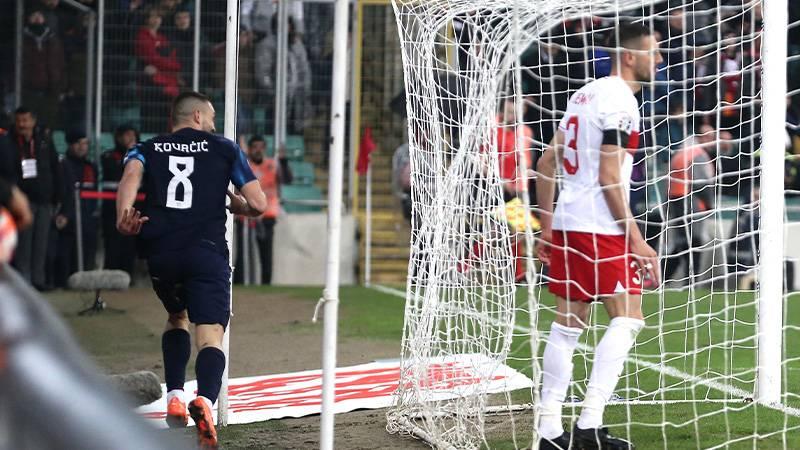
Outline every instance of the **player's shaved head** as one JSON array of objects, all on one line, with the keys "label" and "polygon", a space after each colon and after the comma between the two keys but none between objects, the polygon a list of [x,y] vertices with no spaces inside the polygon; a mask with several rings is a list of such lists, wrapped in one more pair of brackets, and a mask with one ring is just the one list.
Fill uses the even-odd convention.
[{"label": "player's shaved head", "polygon": [[181,125],[198,125],[200,129],[211,132],[215,131],[213,126],[214,110],[209,98],[203,94],[193,91],[180,93],[174,100],[172,106],[172,121],[174,126],[178,127]]},{"label": "player's shaved head", "polygon": [[639,22],[622,22],[610,35],[607,45],[611,50],[611,54],[612,58],[618,57],[618,52],[614,49],[622,48],[636,50],[640,50],[644,48],[645,43],[642,38],[655,34],[650,28]]},{"label": "player's shaved head", "polygon": [[640,22],[623,22],[609,35],[608,45],[612,61],[613,71],[629,81],[648,82],[654,78],[656,68],[662,61],[655,32],[651,28]]},{"label": "player's shaved head", "polygon": [[191,118],[195,111],[207,109],[210,102],[209,97],[197,92],[190,91],[179,94],[173,102],[172,109],[172,119],[173,123],[179,123],[184,122]]}]

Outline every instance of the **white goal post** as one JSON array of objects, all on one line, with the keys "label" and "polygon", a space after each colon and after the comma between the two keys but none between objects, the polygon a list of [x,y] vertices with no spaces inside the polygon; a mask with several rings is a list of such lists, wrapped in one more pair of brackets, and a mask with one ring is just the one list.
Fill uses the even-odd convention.
[{"label": "white goal post", "polygon": [[[548,273],[532,253],[536,219],[525,213],[524,225],[511,222],[514,194],[529,212],[537,212],[529,191],[535,188],[533,164],[552,136],[570,95],[589,81],[608,75],[609,60],[606,39],[621,21],[640,21],[657,35],[665,61],[638,98],[643,123],[630,204],[644,235],[658,252],[667,276],[660,286],[650,286],[644,297],[645,327],[627,361],[606,421],[619,435],[658,440],[658,448],[714,448],[771,438],[790,448],[791,417],[799,414],[791,405],[800,398],[800,389],[788,382],[787,373],[800,356],[786,349],[786,336],[798,325],[786,317],[784,163],[787,85],[787,27],[791,28],[786,0],[392,0],[401,41],[406,90],[413,211],[400,384],[395,405],[386,413],[389,432],[413,435],[438,448],[537,447],[536,410],[541,373],[541,351],[555,304],[547,291]],[[577,353],[566,418],[574,418],[592,365],[592,350],[608,324],[601,307],[593,311]],[[491,382],[499,366],[508,365],[531,378],[532,389],[505,393]],[[519,165],[509,180],[501,136],[508,128],[515,137],[512,160]],[[686,193],[675,197],[678,170],[690,177]],[[712,422],[723,428],[722,436],[710,437],[701,431]],[[700,148],[708,161],[681,158],[694,148]],[[766,431],[759,414],[782,423]],[[504,411],[511,419],[491,420],[487,412]],[[467,365],[467,370],[449,368],[454,360]],[[512,121],[503,107],[513,101]],[[745,432],[738,423],[753,423]]]},{"label": "white goal post", "polygon": [[[783,303],[776,300],[783,298],[784,280],[784,197],[783,193],[784,155],[779,151],[764,152],[762,157],[761,243],[759,282],[758,335],[758,372],[756,398],[764,403],[780,403],[782,399],[782,324]],[[763,73],[763,125],[762,146],[766,149],[780,149],[784,146],[786,115],[785,103],[787,96],[786,62],[787,58],[787,36],[785,32],[789,22],[787,0],[765,0],[764,4]]]}]

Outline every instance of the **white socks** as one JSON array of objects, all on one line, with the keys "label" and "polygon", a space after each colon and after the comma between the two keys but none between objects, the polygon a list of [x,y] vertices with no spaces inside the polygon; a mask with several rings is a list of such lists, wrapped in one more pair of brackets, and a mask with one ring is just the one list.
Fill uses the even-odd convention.
[{"label": "white socks", "polygon": [[553,322],[544,352],[543,359],[543,375],[541,399],[541,411],[539,427],[539,435],[546,439],[554,439],[560,436],[564,432],[562,421],[562,406],[571,380],[573,368],[572,357],[583,329],[579,328],[571,328]]},{"label": "white socks", "polygon": [[[184,391],[179,389],[168,391],[167,396],[167,402],[169,402],[172,398],[177,397],[181,400],[181,402],[185,403],[185,395]],[[203,396],[196,397],[201,399],[208,405],[210,409],[213,409],[213,405],[209,399]]]},{"label": "white socks", "polygon": [[209,408],[209,409],[213,410],[213,404],[209,399],[204,396],[199,396],[196,398],[201,399],[206,403]]},{"label": "white socks", "polygon": [[[600,342],[595,349],[595,358],[586,393],[581,414],[577,424],[578,428],[583,429],[598,428],[602,426],[603,413],[607,402],[613,393],[623,369],[625,360],[639,333],[644,325],[644,321],[626,317],[618,317],[611,320],[609,326]],[[545,350],[545,364],[548,358]]]},{"label": "white socks", "polygon": [[177,397],[179,398],[181,402],[186,403],[184,397],[184,391],[181,389],[173,389],[167,393],[167,402],[169,402],[172,398]]},{"label": "white socks", "polygon": [[[608,328],[595,350],[595,358],[582,409],[577,425],[580,429],[600,428],[606,403],[613,393],[623,369],[625,360],[639,333],[644,326],[644,321],[625,317],[618,317],[611,320]],[[553,322],[544,352],[539,435],[546,439],[555,439],[563,433],[562,408],[571,379],[573,370],[572,357],[583,329],[571,328]]]}]

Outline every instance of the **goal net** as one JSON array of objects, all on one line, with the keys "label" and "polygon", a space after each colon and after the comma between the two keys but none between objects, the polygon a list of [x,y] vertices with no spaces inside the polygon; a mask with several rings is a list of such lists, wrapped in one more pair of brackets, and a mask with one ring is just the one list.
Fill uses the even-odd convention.
[{"label": "goal net", "polygon": [[[407,103],[413,211],[400,384],[395,405],[386,413],[389,432],[412,435],[440,448],[535,448],[542,352],[554,314],[554,299],[547,289],[548,271],[533,254],[537,226],[535,163],[554,134],[571,95],[588,82],[609,75],[611,65],[607,40],[621,21],[638,21],[653,30],[664,58],[652,82],[645,83],[637,98],[642,119],[640,145],[635,155],[629,204],[643,235],[659,255],[663,279],[660,285],[645,285],[643,307],[646,324],[629,355],[604,419],[612,432],[645,448],[797,447],[799,419],[798,351],[785,344],[798,336],[795,307],[774,283],[784,279],[784,292],[793,290],[795,244],[791,233],[795,211],[791,200],[786,209],[760,206],[767,181],[760,181],[767,151],[783,160],[781,145],[798,146],[797,129],[780,120],[768,130],[775,148],[761,149],[768,135],[763,119],[764,6],[761,1],[734,0],[537,0],[393,0],[402,47]],[[595,304],[573,360],[574,370],[564,411],[565,429],[570,430],[577,419],[593,361],[593,350],[607,327],[608,317],[601,304]],[[511,367],[531,379],[529,388],[504,387],[500,370]],[[759,230],[768,220],[772,230],[787,228],[787,243]],[[769,198],[783,198],[782,182],[770,178]],[[776,85],[783,97],[796,106],[795,92]],[[786,181],[794,168],[793,158],[786,158]],[[799,25],[795,20],[787,24],[791,36]],[[772,284],[758,278],[767,272]]]}]

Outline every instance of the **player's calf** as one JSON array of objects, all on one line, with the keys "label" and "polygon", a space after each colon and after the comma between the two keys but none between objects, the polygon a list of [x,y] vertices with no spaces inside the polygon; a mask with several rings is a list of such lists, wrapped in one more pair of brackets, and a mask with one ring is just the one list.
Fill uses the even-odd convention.
[{"label": "player's calf", "polygon": [[191,341],[189,333],[185,330],[180,328],[166,330],[162,336],[162,346],[165,380],[167,388],[167,413],[166,420],[169,427],[185,427],[188,421],[188,417],[184,395],[185,372],[191,352]]},{"label": "player's calf", "polygon": [[595,350],[595,358],[586,392],[580,417],[577,423],[581,429],[597,429],[603,424],[603,414],[608,400],[612,395],[617,384],[624,367],[625,360],[639,333],[644,326],[643,320],[626,317],[614,317],[610,322],[608,328]]},{"label": "player's calf", "polygon": [[189,412],[197,427],[198,443],[201,449],[217,449],[217,436],[211,411],[211,407],[217,399],[221,386],[221,379],[226,363],[225,354],[217,347],[206,347],[199,350],[195,366],[198,385],[198,397],[189,404]]},{"label": "player's calf", "polygon": [[573,370],[572,357],[582,332],[582,328],[572,328],[553,322],[543,356],[543,373],[538,432],[542,438],[554,441],[564,434],[562,419],[562,410],[563,402],[568,390]]}]

